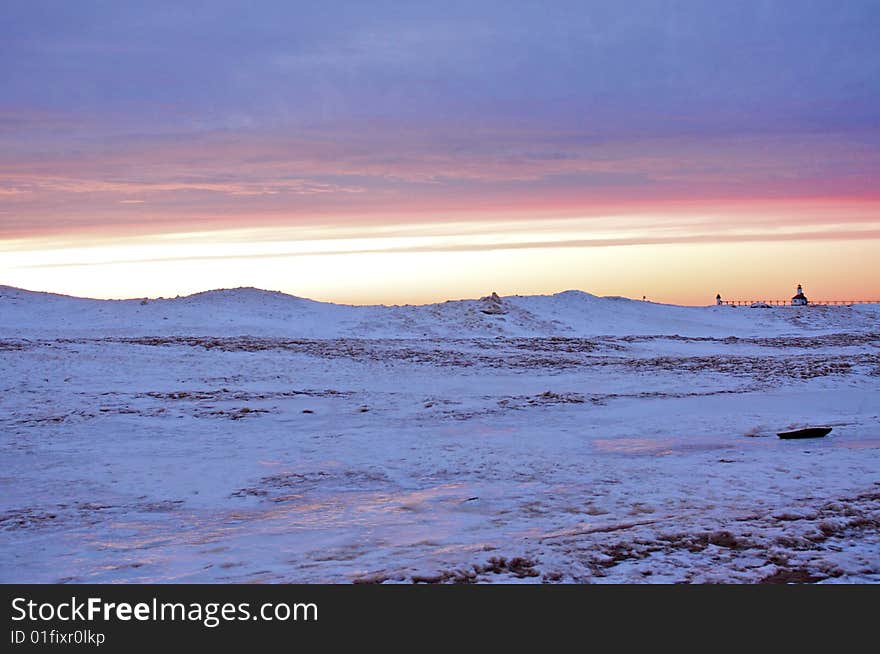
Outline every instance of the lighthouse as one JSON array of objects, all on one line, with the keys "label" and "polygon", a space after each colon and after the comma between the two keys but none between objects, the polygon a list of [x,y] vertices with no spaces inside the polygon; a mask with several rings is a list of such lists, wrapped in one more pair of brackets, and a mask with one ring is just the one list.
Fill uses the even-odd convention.
[{"label": "lighthouse", "polygon": [[808,300],[803,291],[802,286],[798,283],[796,295],[792,297],[791,304],[793,306],[805,306],[808,304]]}]

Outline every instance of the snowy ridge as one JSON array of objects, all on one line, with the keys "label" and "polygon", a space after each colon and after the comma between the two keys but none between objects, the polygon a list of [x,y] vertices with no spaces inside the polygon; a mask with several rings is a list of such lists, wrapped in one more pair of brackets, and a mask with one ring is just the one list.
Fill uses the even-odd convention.
[{"label": "snowy ridge", "polygon": [[[210,291],[176,299],[101,301],[0,287],[0,442],[6,471],[0,478],[0,582],[342,582],[409,583],[880,582],[880,334],[877,305],[762,309],[670,306],[570,291],[548,296],[487,297],[418,306],[343,306],[249,288]],[[832,426],[830,436],[808,442],[778,439],[776,433],[807,426]]]},{"label": "snowy ridge", "polygon": [[617,297],[601,297],[574,290],[551,295],[453,300],[429,305],[377,306],[354,306],[319,302],[274,291],[246,288],[213,290],[171,299],[94,300],[0,286],[0,337],[32,336],[147,335],[247,335],[307,338],[465,338],[502,336],[525,337],[555,336],[582,337],[609,335],[675,335],[699,337],[778,335],[802,332],[873,331],[880,325],[880,305],[758,309],[710,306],[690,307],[652,303]]}]

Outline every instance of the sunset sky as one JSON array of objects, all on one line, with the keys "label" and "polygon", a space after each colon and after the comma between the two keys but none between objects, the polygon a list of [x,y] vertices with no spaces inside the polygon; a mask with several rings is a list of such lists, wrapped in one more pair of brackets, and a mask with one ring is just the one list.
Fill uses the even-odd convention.
[{"label": "sunset sky", "polygon": [[220,287],[255,286],[328,301],[360,303],[412,303],[481,295],[549,293],[568,289],[688,304],[709,304],[718,291],[728,298],[787,298],[800,281],[811,299],[880,299],[880,1],[762,1],[392,2],[124,2],[5,0],[0,21],[0,284],[93,297],[171,296]]}]

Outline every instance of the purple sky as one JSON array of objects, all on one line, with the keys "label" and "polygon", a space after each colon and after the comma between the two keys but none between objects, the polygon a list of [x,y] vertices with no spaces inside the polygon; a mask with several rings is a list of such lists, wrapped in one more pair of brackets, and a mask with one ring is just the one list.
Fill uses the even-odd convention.
[{"label": "purple sky", "polygon": [[755,233],[801,224],[832,240],[860,229],[876,237],[880,159],[880,1],[611,2],[204,2],[52,2],[7,0],[0,25],[0,243],[14,239],[126,236],[237,228],[405,225],[458,221],[529,220],[652,213],[655,217],[634,240],[655,243],[660,231],[706,213],[701,226],[734,241],[745,224]]}]

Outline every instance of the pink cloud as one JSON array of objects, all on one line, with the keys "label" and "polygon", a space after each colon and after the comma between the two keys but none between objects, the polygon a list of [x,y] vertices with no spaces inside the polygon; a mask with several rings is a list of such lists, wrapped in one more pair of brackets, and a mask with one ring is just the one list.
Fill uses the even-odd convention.
[{"label": "pink cloud", "polygon": [[[463,218],[570,216],[646,213],[710,214],[723,223],[865,222],[875,219],[878,200],[876,170],[880,169],[880,152],[855,135],[784,137],[597,141],[572,133],[522,129],[473,129],[392,130],[383,129],[326,133],[311,131],[309,138],[255,131],[220,131],[197,136],[133,137],[113,139],[50,157],[27,152],[0,153],[0,201],[16,202],[15,218],[0,217],[0,237],[66,232],[129,233],[250,226],[404,222],[427,222],[453,214]],[[139,214],[121,213],[132,196],[151,205],[149,220]]]}]

